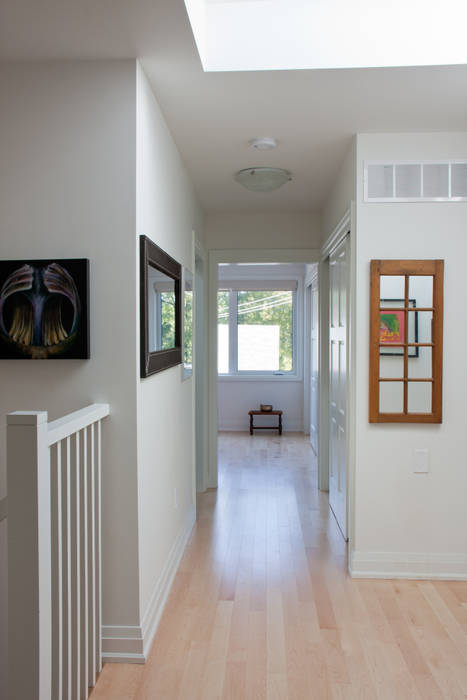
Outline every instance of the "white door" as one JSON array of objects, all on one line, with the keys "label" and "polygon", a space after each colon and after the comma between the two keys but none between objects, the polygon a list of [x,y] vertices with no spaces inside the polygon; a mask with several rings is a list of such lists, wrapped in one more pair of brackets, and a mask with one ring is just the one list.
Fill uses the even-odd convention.
[{"label": "white door", "polygon": [[319,315],[318,277],[316,276],[311,284],[310,293],[310,309],[311,313],[310,326],[310,443],[316,455],[318,454],[318,425],[319,403]]},{"label": "white door", "polygon": [[347,293],[349,236],[346,237],[329,257],[330,314],[330,344],[329,389],[330,403],[329,448],[329,495],[330,505],[343,535],[347,540],[347,432],[346,428],[347,368]]}]

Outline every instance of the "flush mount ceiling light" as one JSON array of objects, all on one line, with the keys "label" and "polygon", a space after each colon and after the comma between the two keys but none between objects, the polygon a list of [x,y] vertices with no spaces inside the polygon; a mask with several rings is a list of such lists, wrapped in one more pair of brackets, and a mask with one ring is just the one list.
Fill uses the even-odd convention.
[{"label": "flush mount ceiling light", "polygon": [[290,171],[281,168],[265,167],[258,167],[256,168],[248,168],[238,171],[235,176],[235,180],[249,190],[260,192],[268,192],[277,189],[287,182],[293,180]]},{"label": "flush mount ceiling light", "polygon": [[273,149],[278,145],[275,139],[271,137],[262,137],[260,138],[256,138],[249,141],[249,145],[256,150],[271,150]]}]

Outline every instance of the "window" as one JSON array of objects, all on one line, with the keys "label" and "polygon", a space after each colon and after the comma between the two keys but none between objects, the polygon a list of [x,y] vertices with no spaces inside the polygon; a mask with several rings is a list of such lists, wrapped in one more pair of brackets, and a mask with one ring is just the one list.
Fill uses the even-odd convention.
[{"label": "window", "polygon": [[218,373],[227,375],[252,374],[296,374],[296,369],[296,282],[279,286],[295,288],[243,289],[221,289],[218,293]]}]

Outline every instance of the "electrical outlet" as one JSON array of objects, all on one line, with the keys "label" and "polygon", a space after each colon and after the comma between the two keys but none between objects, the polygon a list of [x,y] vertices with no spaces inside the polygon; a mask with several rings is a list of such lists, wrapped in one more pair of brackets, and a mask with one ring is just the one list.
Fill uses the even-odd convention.
[{"label": "electrical outlet", "polygon": [[174,508],[177,509],[178,509],[178,494],[176,486],[174,489]]},{"label": "electrical outlet", "polygon": [[429,473],[429,453],[428,449],[424,448],[422,449],[418,448],[413,450],[412,458],[413,468],[413,473]]}]

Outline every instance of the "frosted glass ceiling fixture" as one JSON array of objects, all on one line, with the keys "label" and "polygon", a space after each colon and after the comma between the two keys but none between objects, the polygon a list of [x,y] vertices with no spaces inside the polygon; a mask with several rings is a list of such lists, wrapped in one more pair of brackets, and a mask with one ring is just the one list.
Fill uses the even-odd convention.
[{"label": "frosted glass ceiling fixture", "polygon": [[293,180],[290,171],[281,168],[269,167],[255,167],[243,169],[237,172],[235,176],[235,180],[249,190],[259,192],[269,192],[277,189],[287,182]]}]

